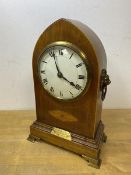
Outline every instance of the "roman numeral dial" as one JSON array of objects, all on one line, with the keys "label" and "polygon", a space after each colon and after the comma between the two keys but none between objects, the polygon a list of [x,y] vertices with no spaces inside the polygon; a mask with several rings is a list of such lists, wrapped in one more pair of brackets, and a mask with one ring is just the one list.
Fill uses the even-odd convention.
[{"label": "roman numeral dial", "polygon": [[40,57],[40,59],[38,67],[40,76],[40,80],[42,84],[42,85],[46,92],[57,99],[66,100],[74,99],[81,95],[84,91],[88,82],[88,70],[83,58],[81,54],[76,49],[72,48],[73,46],[63,44],[59,45],[57,43],[52,46],[48,47],[42,54]]},{"label": "roman numeral dial", "polygon": [[79,75],[78,78],[80,79],[84,79],[86,77],[83,75]]}]

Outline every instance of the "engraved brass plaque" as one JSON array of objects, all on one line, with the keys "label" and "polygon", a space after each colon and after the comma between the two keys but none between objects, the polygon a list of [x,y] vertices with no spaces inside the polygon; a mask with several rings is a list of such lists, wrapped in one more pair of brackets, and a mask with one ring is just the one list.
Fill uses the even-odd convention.
[{"label": "engraved brass plaque", "polygon": [[59,128],[54,127],[51,132],[51,134],[55,135],[64,139],[72,141],[71,140],[71,136],[70,132],[67,131]]}]

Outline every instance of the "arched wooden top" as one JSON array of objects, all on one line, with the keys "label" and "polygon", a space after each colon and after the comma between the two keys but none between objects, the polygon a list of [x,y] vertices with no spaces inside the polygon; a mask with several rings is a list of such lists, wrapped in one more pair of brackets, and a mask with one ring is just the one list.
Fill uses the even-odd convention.
[{"label": "arched wooden top", "polygon": [[88,27],[80,22],[73,20],[63,19],[63,18],[56,21],[52,24],[42,33],[37,42],[35,47],[33,56],[34,60],[33,62],[36,62],[37,58],[38,58],[42,51],[47,45],[57,41],[67,41],[75,45],[85,53],[90,63],[95,70],[97,75],[100,75],[100,71],[102,68],[106,68],[106,56],[104,48],[100,40],[94,32]]},{"label": "arched wooden top", "polygon": [[101,41],[94,31],[92,31],[89,27],[82,23],[78,21],[74,20],[70,20],[70,22],[76,26],[77,26],[78,30],[79,28],[87,38],[91,44],[94,51],[98,60],[99,65],[104,68],[106,68],[107,62],[106,54],[105,51],[104,47]]}]

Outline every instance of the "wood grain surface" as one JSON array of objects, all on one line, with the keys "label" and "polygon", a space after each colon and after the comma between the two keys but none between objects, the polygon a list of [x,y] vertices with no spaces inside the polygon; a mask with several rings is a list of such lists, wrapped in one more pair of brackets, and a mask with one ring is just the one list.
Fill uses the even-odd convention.
[{"label": "wood grain surface", "polygon": [[[94,32],[87,26],[79,22],[74,20],[64,19],[63,18],[56,21],[49,26],[41,35],[38,40],[34,49],[32,62],[33,70],[34,85],[36,106],[37,121],[66,130],[79,135],[85,136],[91,139],[94,139],[101,118],[102,104],[100,84],[101,80],[101,73],[103,69],[106,69],[106,56],[105,51],[101,42]],[[59,41],[65,41],[69,43],[78,48],[77,52],[83,52],[85,56],[82,60],[88,65],[90,83],[89,87],[85,90],[85,94],[81,96],[73,101],[65,100],[61,101],[51,97],[43,87],[40,79],[39,78],[39,71],[38,64],[40,60],[41,55],[43,51],[48,45]],[[61,118],[67,119],[65,116],[69,116],[71,115],[78,120],[70,122],[69,117],[64,123]],[[57,113],[57,116],[54,114]]]},{"label": "wood grain surface", "polygon": [[77,155],[54,146],[43,142],[41,143],[36,142],[32,143],[26,140],[28,136],[29,132],[29,127],[35,119],[35,111],[0,111],[0,175],[130,175],[131,173],[131,110],[104,110],[102,118],[106,126],[105,131],[108,137],[107,143],[103,147],[101,156],[103,161],[100,169],[96,169],[89,167],[86,161]]}]

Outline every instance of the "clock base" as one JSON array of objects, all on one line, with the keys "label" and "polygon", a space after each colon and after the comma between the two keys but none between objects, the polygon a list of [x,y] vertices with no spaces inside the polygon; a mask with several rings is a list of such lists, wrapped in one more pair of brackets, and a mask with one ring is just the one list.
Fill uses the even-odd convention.
[{"label": "clock base", "polygon": [[[104,126],[102,122],[100,121],[96,134],[94,139],[90,139],[84,136],[79,136],[81,135],[75,134],[70,132],[71,140],[68,139],[69,137],[66,139],[65,134],[57,136],[57,135],[52,134],[53,127],[49,125],[45,124],[36,121],[31,125],[30,130],[30,134],[28,138],[29,141],[33,142],[38,141],[38,142],[42,141],[46,141],[47,142],[55,145],[73,152],[79,155],[87,161],[89,166],[92,166],[96,168],[100,168],[101,162],[100,155],[102,144],[107,141],[106,140],[107,138],[103,131],[104,131]],[[63,129],[62,131],[64,131]],[[65,132],[67,132],[66,130]]]}]

